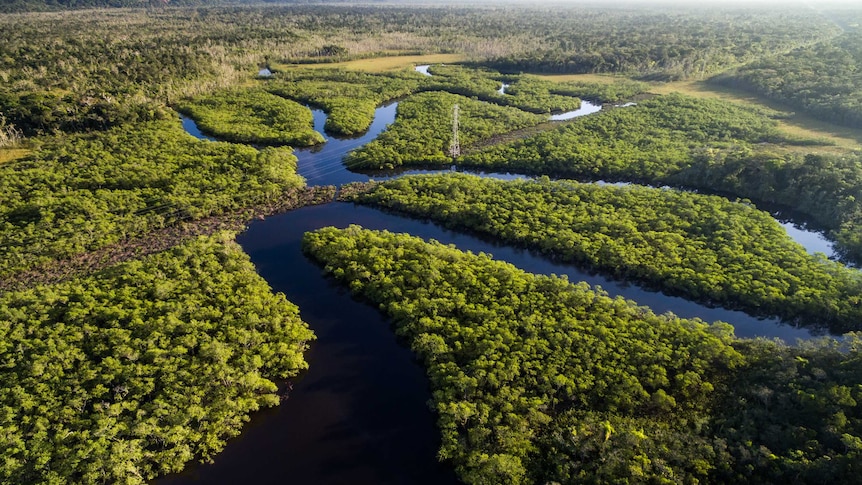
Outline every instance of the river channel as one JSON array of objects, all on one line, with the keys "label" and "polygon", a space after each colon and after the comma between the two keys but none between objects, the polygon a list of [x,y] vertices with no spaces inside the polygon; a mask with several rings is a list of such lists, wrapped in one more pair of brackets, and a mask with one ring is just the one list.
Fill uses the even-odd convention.
[{"label": "river channel", "polygon": [[[424,371],[414,360],[412,353],[397,342],[388,320],[373,306],[353,298],[347,290],[327,277],[301,253],[301,239],[304,232],[327,226],[345,227],[354,223],[370,229],[386,229],[453,244],[461,250],[483,251],[533,273],[566,275],[571,281],[584,281],[652,308],[657,313],[671,312],[683,317],[698,317],[707,321],[722,320],[733,324],[739,337],[778,337],[790,342],[811,337],[810,331],[720,308],[713,308],[584,272],[568,265],[558,264],[530,252],[448,230],[432,223],[411,219],[352,204],[334,203],[295,210],[252,223],[237,239],[267,282],[300,308],[302,316],[318,337],[306,355],[310,370],[291,382],[289,396],[281,405],[255,414],[240,436],[230,441],[212,465],[191,464],[185,472],[158,479],[156,484],[286,483],[309,484],[435,484],[458,483],[452,470],[436,461],[439,436],[427,403],[430,398]],[[370,176],[346,170],[341,161],[346,153],[372,140],[395,119],[396,103],[380,107],[368,132],[358,138],[331,138],[321,147],[297,150],[299,173],[312,185],[337,184],[368,180]],[[315,129],[322,133],[326,114],[314,109]],[[800,228],[797,234],[820,242],[816,234]],[[194,122],[184,119],[184,125],[193,135]],[[512,174],[484,174],[501,178],[519,178]],[[372,174],[377,179],[401,174]]]}]

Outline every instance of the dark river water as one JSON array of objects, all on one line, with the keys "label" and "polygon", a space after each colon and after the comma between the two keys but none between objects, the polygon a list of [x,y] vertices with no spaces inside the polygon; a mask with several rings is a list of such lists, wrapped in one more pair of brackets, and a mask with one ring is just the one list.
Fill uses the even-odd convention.
[{"label": "dark river water", "polygon": [[[300,245],[303,233],[325,226],[345,227],[354,223],[370,229],[386,229],[452,244],[463,250],[483,251],[533,273],[565,275],[572,281],[584,281],[652,308],[657,313],[671,312],[682,317],[698,317],[707,321],[722,320],[733,324],[739,337],[778,337],[790,342],[811,337],[810,331],[737,312],[705,306],[578,270],[572,266],[557,264],[533,253],[445,229],[437,225],[347,203],[335,203],[304,208],[255,222],[237,239],[261,274],[274,289],[299,306],[302,317],[318,336],[306,356],[310,369],[291,383],[290,396],[280,406],[256,413],[238,438],[231,440],[212,465],[191,464],[185,472],[154,481],[159,484],[281,484],[442,484],[458,482],[452,470],[435,459],[439,438],[427,401],[431,398],[423,368],[415,362],[411,352],[397,342],[389,322],[373,305],[352,298],[346,289],[323,276],[321,269],[303,256]],[[397,104],[380,107],[368,133],[353,139],[330,138],[321,148],[297,150],[299,172],[311,185],[334,184],[368,180],[369,175],[347,171],[340,161],[346,152],[372,140],[393,121]],[[822,243],[815,233],[799,228],[795,237]],[[315,128],[321,133],[326,114],[315,110]],[[487,174],[499,178],[520,178],[511,174]],[[375,179],[398,174],[374,174]]]},{"label": "dark river water", "polygon": [[672,311],[679,316],[728,321],[735,325],[737,336],[778,336],[788,341],[811,336],[805,330],[719,308],[712,308],[582,272],[570,266],[556,264],[531,253],[447,230],[435,224],[389,214],[373,209],[342,202],[301,209],[255,222],[237,239],[268,283],[300,307],[302,317],[319,337],[306,356],[310,369],[294,382],[290,397],[277,408],[257,413],[242,435],[232,441],[212,465],[193,465],[188,471],[158,481],[167,484],[208,483],[358,483],[455,483],[454,474],[434,459],[439,439],[432,414],[426,404],[430,397],[423,369],[414,360],[411,352],[397,342],[386,317],[370,304],[353,299],[347,290],[322,274],[321,270],[301,253],[302,233],[329,225],[343,228],[355,223],[370,229],[386,229],[457,245],[458,249],[486,252],[533,273],[566,275],[570,280],[587,282],[651,307],[656,312]]}]

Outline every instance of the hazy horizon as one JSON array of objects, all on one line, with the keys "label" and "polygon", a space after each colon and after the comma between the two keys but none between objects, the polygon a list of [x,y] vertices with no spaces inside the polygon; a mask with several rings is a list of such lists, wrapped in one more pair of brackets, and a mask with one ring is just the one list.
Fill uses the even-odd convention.
[{"label": "hazy horizon", "polygon": [[454,4],[467,6],[479,4],[483,5],[494,4],[500,5],[507,4],[516,4],[525,6],[544,7],[564,4],[591,7],[647,7],[651,6],[664,7],[700,8],[705,7],[711,8],[722,7],[738,8],[745,7],[768,7],[779,6],[783,8],[851,8],[862,10],[862,4],[857,0],[707,0],[695,2],[684,0],[612,0],[608,1],[592,0],[551,0],[538,4],[532,0],[474,0],[468,4],[457,0],[385,0],[381,2],[369,2],[373,3],[395,3],[432,5],[437,4]]}]

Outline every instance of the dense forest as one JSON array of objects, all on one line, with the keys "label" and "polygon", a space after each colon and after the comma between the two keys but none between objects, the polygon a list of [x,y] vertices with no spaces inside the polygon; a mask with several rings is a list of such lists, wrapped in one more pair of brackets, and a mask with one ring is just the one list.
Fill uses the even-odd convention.
[{"label": "dense forest", "polygon": [[[862,216],[862,178],[858,154],[805,154],[806,147],[818,145],[819,141],[786,135],[777,128],[778,112],[763,109],[743,108],[725,102],[668,94],[642,101],[633,107],[612,109],[509,143],[482,143],[493,138],[493,132],[471,133],[470,120],[466,120],[463,141],[467,154],[453,162],[466,167],[592,179],[639,181],[657,185],[668,184],[708,190],[780,205],[799,211],[831,230],[840,243],[844,256],[853,261],[862,261],[862,243],[858,229]],[[421,166],[453,163],[447,152],[450,135],[440,129],[451,115],[449,105],[425,105],[418,107],[409,99],[399,107],[399,117],[391,129],[374,142],[351,154],[346,161],[350,166],[379,168],[408,164]],[[578,87],[573,86],[567,93],[576,95]],[[582,84],[578,86],[589,92],[590,86]],[[489,109],[491,105],[481,104],[482,109]],[[399,150],[406,146],[412,147],[409,151]]]},{"label": "dense forest", "polygon": [[[512,106],[522,110],[537,113],[544,113],[574,110],[580,108],[580,101],[576,96],[557,94],[558,84],[527,76],[503,76],[494,71],[484,70],[470,70],[459,66],[435,65],[429,68],[430,77],[428,89],[449,92],[486,101],[505,106]],[[506,85],[505,92],[502,87],[504,81]]]},{"label": "dense forest", "polygon": [[667,95],[646,100],[633,107],[610,110],[591,117],[578,119],[562,127],[509,143],[492,146],[466,155],[457,161],[460,165],[503,171],[509,170],[589,179],[632,180],[658,185],[669,184],[721,192],[738,197],[780,204],[805,214],[835,233],[847,258],[854,261],[862,261],[862,239],[858,236],[862,219],[862,172],[858,153],[830,154],[804,154],[805,147],[820,142],[784,135],[772,120],[780,114],[760,109],[743,108],[715,100],[693,98],[681,95]]},{"label": "dense forest", "polygon": [[455,104],[459,109],[459,136],[463,144],[468,145],[479,140],[518,129],[536,125],[545,121],[546,117],[525,112],[515,108],[493,105],[462,96],[443,92],[429,92],[415,95],[399,103],[397,120],[389,129],[372,142],[353,152],[345,160],[345,164],[352,168],[391,168],[406,164],[444,164],[453,162],[449,151],[452,140],[451,127]]},{"label": "dense forest", "polygon": [[[523,111],[541,114],[574,110],[580,107],[579,95],[584,94],[590,99],[599,102],[612,102],[630,98],[647,90],[646,84],[629,81],[621,81],[607,84],[583,82],[555,83],[524,74],[506,75],[487,69],[472,69],[456,65],[438,65],[428,68],[433,75],[428,77],[411,70],[376,73],[368,73],[335,69],[292,69],[276,72],[264,85],[269,92],[321,108],[329,115],[325,127],[327,132],[337,135],[356,135],[366,130],[372,121],[375,107],[387,102],[421,92],[437,92],[455,94],[493,104],[513,107]],[[513,131],[522,125],[516,123],[505,128]],[[400,118],[409,118],[406,113]],[[502,92],[504,82],[507,88]]]},{"label": "dense forest", "polygon": [[46,140],[41,147],[23,158],[0,165],[0,246],[3,256],[0,262],[0,275],[31,268],[37,264],[94,249],[182,220],[199,218],[278,198],[286,189],[303,185],[303,179],[295,174],[295,159],[289,148],[267,148],[260,151],[248,146],[220,142],[216,143],[197,140],[182,131],[178,122],[160,121],[142,125],[133,130],[118,128],[98,133]]},{"label": "dense forest", "polygon": [[[257,5],[269,3],[292,4],[303,4],[312,3],[307,0],[7,0],[0,7],[0,13],[6,12],[57,11],[72,9],[123,8],[160,8],[182,6],[200,6],[239,5],[246,4]],[[323,4],[336,2],[324,0],[313,2]]]},{"label": "dense forest", "polygon": [[654,315],[647,309],[560,278],[529,274],[483,254],[475,255],[406,235],[364,230],[353,225],[345,230],[329,228],[306,234],[303,248],[331,274],[391,315],[398,334],[406,339],[427,368],[443,442],[438,456],[452,462],[465,483],[654,483],[739,482],[777,483],[798,480],[854,481],[862,448],[858,377],[862,364],[858,337],[849,337],[846,349],[820,344],[790,348],[774,342],[735,340],[730,326]]},{"label": "dense forest", "polygon": [[[761,11],[736,12],[702,18],[685,9],[668,12],[648,12],[623,19],[610,19],[602,15],[579,15],[576,20],[562,14],[545,26],[545,46],[493,57],[483,64],[500,70],[555,73],[617,73],[633,75],[642,79],[670,80],[704,76],[751,61],[767,52],[782,52],[801,45],[808,45],[837,34],[838,30],[834,25],[811,25],[827,20],[810,15],[808,19],[796,18],[788,12],[775,12],[765,5]],[[764,36],[764,30],[770,22],[775,22],[769,32]],[[806,31],[795,31],[798,27]]]},{"label": "dense forest", "polygon": [[[257,409],[280,403],[287,380],[306,368],[303,353],[315,337],[285,296],[270,289],[225,228],[308,203],[298,193],[328,201],[341,188],[342,199],[424,218],[693,300],[839,332],[859,328],[860,272],[803,251],[760,206],[762,201],[797,210],[829,230],[848,261],[862,262],[862,154],[783,129],[784,111],[668,92],[667,86],[737,86],[849,127],[859,127],[858,15],[806,9],[617,6],[309,5],[305,2],[229,2],[198,0],[12,0],[0,7],[0,483],[140,483],[181,470],[192,460],[212,460]],[[730,325],[666,316],[562,278],[529,274],[491,259],[409,237],[353,228],[307,233],[303,249],[330,274],[384,312],[427,370],[442,441],[439,453],[465,483],[802,483],[859,481],[862,446],[859,335],[788,345],[772,340],[737,340]],[[327,112],[326,133],[354,138],[370,129],[378,106],[398,100],[397,117],[376,139],[331,164],[345,170],[411,167],[462,168],[653,185],[612,187],[561,180],[502,182],[455,174],[306,189],[293,148],[323,144],[325,136],[314,131],[309,106]],[[569,121],[549,121],[549,114],[577,109],[583,100],[605,105],[599,113]],[[217,141],[198,140],[183,131],[178,113],[186,114]],[[462,155],[452,157],[454,106]],[[667,184],[712,195],[656,187]],[[431,63],[428,77],[412,67]]]},{"label": "dense forest", "polygon": [[[679,171],[692,163],[693,153],[704,151],[708,147],[720,148],[736,145],[748,146],[761,143],[812,144],[817,141],[795,139],[780,132],[774,119],[779,113],[764,109],[744,108],[715,100],[694,98],[677,94],[650,98],[632,107],[611,109],[593,116],[577,119],[523,140],[507,144],[498,144],[457,160],[459,165],[565,176],[592,176],[619,179],[657,180]],[[451,103],[444,105],[414,102],[414,96],[399,104],[399,117],[389,131],[373,143],[352,155],[347,163],[361,160],[364,166],[379,168],[389,165],[410,164],[426,164],[440,162],[440,141],[452,136],[439,128],[447,125],[446,119],[451,119]],[[470,120],[464,119],[462,143],[468,146],[479,139],[495,134],[485,128],[474,135]],[[405,153],[406,159],[383,155],[401,144],[430,144],[420,151]],[[492,103],[473,104],[484,110],[496,109]],[[411,124],[421,117],[423,130],[414,129]],[[520,126],[514,123],[502,128],[512,132]],[[572,86],[567,93],[577,94],[576,87]]]},{"label": "dense forest", "polygon": [[862,128],[862,31],[856,28],[830,41],[800,48],[780,56],[755,61],[730,72],[719,75],[709,80],[715,83],[753,91],[769,98],[782,102],[833,123]]},{"label": "dense forest", "polygon": [[837,333],[862,329],[858,324],[862,315],[862,279],[857,271],[809,254],[791,239],[771,216],[742,203],[731,202],[722,197],[637,186],[618,187],[562,181],[502,181],[457,174],[423,176],[408,176],[378,185],[352,196],[352,200],[434,220],[453,228],[464,229],[543,252],[552,257],[609,273],[616,277],[646,282],[666,291],[728,307],[738,306],[756,314],[782,317],[806,325],[825,325]]},{"label": "dense forest", "polygon": [[747,109],[719,101],[673,94],[651,98],[631,107],[608,110],[594,116],[577,119],[563,126],[514,143],[494,146],[469,155],[458,161],[465,165],[501,169],[514,169],[535,173],[653,181],[677,172],[690,164],[693,150],[702,150],[706,147],[722,147],[734,144],[749,144],[791,141],[777,129],[775,121],[769,118],[779,114],[763,110]]},{"label": "dense forest", "polygon": [[862,262],[862,177],[862,155],[854,153],[840,155],[820,154],[782,153],[776,151],[737,147],[731,147],[726,149],[697,151],[691,166],[667,179],[670,183],[722,192],[788,207],[807,215],[824,227],[831,229],[831,233],[839,243],[837,247],[848,261]]},{"label": "dense forest", "polygon": [[366,130],[373,120],[375,108],[385,102],[411,94],[419,88],[423,76],[415,72],[378,73],[374,74],[341,70],[315,69],[313,70],[293,70],[277,73],[275,78],[266,82],[266,89],[277,95],[301,101],[319,107],[328,113],[325,130],[330,133],[338,135],[356,135]]},{"label": "dense forest", "polygon": [[142,483],[155,476],[182,469],[187,462],[196,458],[209,459],[223,447],[226,439],[239,433],[250,412],[279,403],[277,380],[287,379],[306,367],[302,354],[313,335],[299,318],[297,308],[272,291],[228,233],[197,240],[143,260],[130,262],[60,284],[0,294],[0,383],[0,483]]},{"label": "dense forest", "polygon": [[247,89],[222,92],[197,97],[181,104],[178,109],[196,120],[199,127],[206,132],[222,140],[240,143],[270,145],[308,146],[325,142],[322,135],[314,131],[312,115],[309,109],[295,102],[256,89]]},{"label": "dense forest", "polygon": [[217,3],[210,0],[168,0],[9,0],[0,7],[0,12],[56,11],[70,9],[88,9],[112,7],[110,8],[131,7],[163,7],[169,5],[200,5],[206,3]]},{"label": "dense forest", "polygon": [[[580,7],[550,10],[516,7],[502,9],[445,7],[432,8],[272,6],[255,8],[205,7],[184,9],[68,11],[61,14],[4,15],[0,21],[0,110],[22,112],[11,121],[21,130],[41,129],[48,132],[59,126],[82,124],[81,117],[103,123],[101,111],[121,111],[106,118],[134,120],[165,102],[173,103],[186,95],[205,94],[214,88],[235,85],[257,67],[272,62],[323,61],[397,53],[459,52],[476,63],[506,64],[500,59],[571,59],[585,56],[603,59],[588,68],[563,65],[549,70],[581,72],[626,72],[638,69],[661,76],[698,75],[771,53],[779,53],[836,34],[834,26],[824,19],[804,13],[754,9],[732,12],[685,9],[673,15],[657,13],[649,9],[615,10]],[[38,123],[39,113],[52,113],[51,123]],[[515,67],[516,72],[541,65]]]}]

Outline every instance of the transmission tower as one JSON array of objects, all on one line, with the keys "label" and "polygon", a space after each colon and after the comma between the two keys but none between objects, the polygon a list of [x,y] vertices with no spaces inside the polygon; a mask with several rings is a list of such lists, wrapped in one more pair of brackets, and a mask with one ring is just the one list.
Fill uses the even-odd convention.
[{"label": "transmission tower", "polygon": [[450,155],[453,159],[459,157],[461,153],[460,151],[459,134],[459,105],[455,103],[453,110],[453,122],[452,126],[453,132],[452,140],[449,151]]}]

